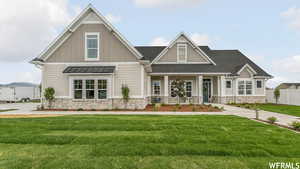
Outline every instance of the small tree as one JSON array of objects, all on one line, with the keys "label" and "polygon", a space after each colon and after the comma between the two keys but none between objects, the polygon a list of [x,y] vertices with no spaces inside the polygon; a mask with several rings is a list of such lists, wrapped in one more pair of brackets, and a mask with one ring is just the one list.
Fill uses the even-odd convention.
[{"label": "small tree", "polygon": [[55,92],[54,88],[50,87],[48,88],[46,88],[44,92],[44,96],[46,100],[47,100],[49,104],[49,108],[53,107],[52,106],[52,101],[56,98],[54,96]]},{"label": "small tree", "polygon": [[280,97],[280,91],[277,87],[274,91],[274,96],[276,100],[276,104],[278,104],[278,101]]},{"label": "small tree", "polygon": [[178,105],[179,103],[180,98],[185,98],[186,94],[185,87],[185,82],[183,80],[177,79],[171,82],[171,86],[173,86],[173,92],[172,94],[176,97],[178,98],[177,103]]},{"label": "small tree", "polygon": [[122,91],[122,95],[125,106],[125,109],[127,109],[127,104],[129,100],[129,96],[130,90],[128,86],[124,84],[123,84],[121,89]]}]

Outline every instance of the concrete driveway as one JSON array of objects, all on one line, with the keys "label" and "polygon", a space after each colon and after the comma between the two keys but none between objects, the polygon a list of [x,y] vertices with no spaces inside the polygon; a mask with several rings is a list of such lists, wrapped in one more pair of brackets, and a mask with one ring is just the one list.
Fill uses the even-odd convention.
[{"label": "concrete driveway", "polygon": [[37,106],[41,104],[39,103],[7,103],[3,104],[0,104],[0,110],[11,109],[17,109],[17,110],[5,112],[0,113],[1,114],[14,114],[12,113],[19,114],[27,114],[35,110],[36,110]]},{"label": "concrete driveway", "polygon": [[[41,115],[43,114],[64,115],[97,114],[102,115],[100,114],[129,115],[233,115],[253,119],[255,118],[255,111],[247,109],[233,106],[218,104],[213,104],[213,106],[224,107],[226,111],[220,112],[154,112],[132,111],[134,112],[128,111],[124,112],[118,111],[115,112],[111,111],[102,111],[104,112],[92,111],[89,112],[85,111],[45,111],[35,111],[39,103],[13,103],[9,104],[0,104],[0,109],[17,109],[19,110],[5,112],[1,112],[0,115]],[[260,111],[259,119],[266,120],[270,117],[275,117],[278,119],[278,123],[282,125],[288,126],[294,121],[300,121],[299,117],[276,113],[274,112]]]}]

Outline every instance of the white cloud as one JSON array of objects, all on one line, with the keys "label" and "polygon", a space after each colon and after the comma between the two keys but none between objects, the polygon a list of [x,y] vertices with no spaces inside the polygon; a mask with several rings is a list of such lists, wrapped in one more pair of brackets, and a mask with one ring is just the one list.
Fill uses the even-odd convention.
[{"label": "white cloud", "polygon": [[288,57],[283,59],[277,60],[276,59],[273,63],[273,67],[278,70],[283,71],[287,73],[300,73],[300,55],[295,55],[297,56]]},{"label": "white cloud", "polygon": [[112,23],[119,23],[121,21],[121,17],[120,16],[116,16],[112,14],[108,14],[105,16],[108,21]]},{"label": "white cloud", "polygon": [[1,15],[0,16],[0,55],[0,61],[5,61],[18,62],[27,61],[38,55],[57,35],[59,32],[56,30],[62,30],[71,20],[79,8],[70,4],[68,0],[20,0],[9,0],[0,6]]},{"label": "white cloud", "polygon": [[206,0],[133,0],[135,4],[139,7],[148,8],[162,7],[171,8],[176,8],[189,7],[197,5],[205,1]]},{"label": "white cloud", "polygon": [[290,8],[286,11],[285,11],[280,14],[281,16],[282,17],[287,20],[288,23],[290,27],[300,31],[300,8],[292,7]]},{"label": "white cloud", "polygon": [[206,34],[194,33],[191,35],[191,39],[198,45],[203,45],[201,46],[206,45],[211,45],[212,41],[213,40],[209,37],[210,36]]},{"label": "white cloud", "polygon": [[170,42],[170,40],[165,39],[167,38],[161,37],[157,37],[153,39],[153,41],[149,44],[152,46],[167,46]]},{"label": "white cloud", "polygon": [[276,87],[280,84],[286,82],[290,82],[288,79],[280,76],[277,76],[272,79],[268,80],[266,86],[271,88],[275,88]]}]

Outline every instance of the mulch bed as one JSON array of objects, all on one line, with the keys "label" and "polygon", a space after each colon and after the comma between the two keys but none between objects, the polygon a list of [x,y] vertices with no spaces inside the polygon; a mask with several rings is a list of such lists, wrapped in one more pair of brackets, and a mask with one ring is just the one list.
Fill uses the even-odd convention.
[{"label": "mulch bed", "polygon": [[153,108],[156,106],[152,105],[148,105],[144,110],[130,110],[122,109],[104,110],[94,110],[96,109],[85,110],[79,109],[81,110],[75,109],[50,109],[38,110],[41,111],[128,111],[126,112],[130,111],[151,112],[155,111],[166,112],[221,112],[221,110],[219,108],[208,105],[182,105],[178,106],[174,105],[163,105],[158,108]]}]

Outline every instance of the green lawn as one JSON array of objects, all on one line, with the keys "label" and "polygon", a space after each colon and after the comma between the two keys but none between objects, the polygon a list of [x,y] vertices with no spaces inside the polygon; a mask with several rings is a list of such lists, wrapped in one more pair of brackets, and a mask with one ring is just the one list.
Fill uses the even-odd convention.
[{"label": "green lawn", "polygon": [[[259,109],[267,111],[276,112],[278,113],[291,115],[300,117],[300,106],[291,105],[287,105],[275,104],[267,103],[269,104],[256,104],[257,105]],[[253,106],[254,104],[234,104],[234,106],[238,106],[246,108],[249,108]]]},{"label": "green lawn", "polygon": [[95,168],[100,169],[117,169],[121,168],[132,169],[246,169],[257,169],[268,168],[269,162],[300,162],[300,135],[292,131],[234,116],[214,116],[210,115],[194,116],[129,116],[109,115],[101,116],[88,115],[84,116],[67,116],[44,118],[0,119],[0,168],[7,169],[58,169],[62,168],[83,169]]},{"label": "green lawn", "polygon": [[260,109],[267,111],[276,112],[284,114],[286,114],[300,117],[300,106],[290,105],[286,105],[270,104],[260,104],[262,105],[258,105]]}]

